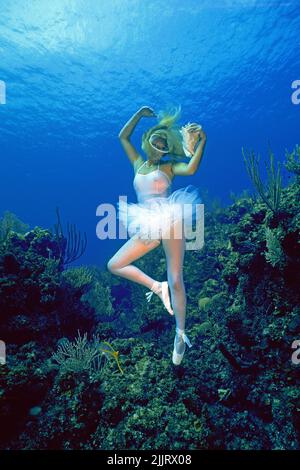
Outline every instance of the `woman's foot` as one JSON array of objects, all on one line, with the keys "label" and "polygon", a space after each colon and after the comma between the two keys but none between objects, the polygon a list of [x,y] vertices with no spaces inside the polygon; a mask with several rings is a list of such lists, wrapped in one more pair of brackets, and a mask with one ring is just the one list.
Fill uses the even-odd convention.
[{"label": "woman's foot", "polygon": [[186,346],[187,343],[189,347],[193,347],[192,346],[187,336],[185,335],[184,330],[180,329],[176,327],[176,333],[174,341],[174,346],[172,358],[172,362],[176,365],[180,364],[183,358],[185,352]]},{"label": "woman's foot", "polygon": [[150,292],[149,290],[146,294],[148,302],[150,301],[153,294],[153,292],[157,294],[159,296],[163,303],[165,307],[171,315],[174,315],[173,308],[172,310],[169,293],[168,282],[166,281],[161,282],[157,281],[155,281],[152,286]]}]

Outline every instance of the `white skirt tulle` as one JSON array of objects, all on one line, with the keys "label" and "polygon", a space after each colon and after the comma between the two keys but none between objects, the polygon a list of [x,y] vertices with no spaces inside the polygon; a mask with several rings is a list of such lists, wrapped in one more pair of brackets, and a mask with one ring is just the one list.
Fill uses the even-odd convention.
[{"label": "white skirt tulle", "polygon": [[[177,225],[176,238],[181,238],[193,224],[198,210],[199,204],[203,204],[200,196],[199,189],[193,185],[189,185],[183,188],[179,188],[166,197],[156,196],[148,199],[143,202],[133,203],[122,200],[117,203],[118,210],[117,217],[128,232],[130,237],[136,237],[149,242],[155,239],[170,238],[170,228],[175,224]],[[176,222],[181,221],[179,225]]]}]

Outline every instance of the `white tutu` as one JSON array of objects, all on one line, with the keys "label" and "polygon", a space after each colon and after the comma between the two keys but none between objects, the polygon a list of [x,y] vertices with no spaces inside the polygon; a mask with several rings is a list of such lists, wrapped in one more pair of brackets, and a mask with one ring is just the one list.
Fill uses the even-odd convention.
[{"label": "white tutu", "polygon": [[181,238],[177,233],[184,235],[193,226],[198,212],[199,206],[202,202],[198,188],[193,185],[190,185],[176,190],[166,197],[157,196],[147,199],[143,202],[135,203],[127,202],[123,200],[117,202],[118,212],[117,217],[128,232],[130,237],[135,236],[149,242],[154,239],[159,239],[170,236],[170,228],[177,222],[181,220],[181,224],[179,224],[179,232],[176,232],[176,238]]}]

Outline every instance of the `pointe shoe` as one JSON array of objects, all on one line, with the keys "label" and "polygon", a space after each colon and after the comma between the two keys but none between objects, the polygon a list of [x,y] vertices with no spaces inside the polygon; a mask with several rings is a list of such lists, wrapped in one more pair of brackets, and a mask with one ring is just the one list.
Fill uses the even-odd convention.
[{"label": "pointe shoe", "polygon": [[162,293],[162,297],[161,298],[164,305],[167,310],[170,314],[170,315],[174,315],[173,308],[172,310],[171,306],[168,287],[168,282],[166,281],[161,282],[161,283],[157,281],[154,281],[150,291],[146,292],[147,301],[150,302],[150,301],[154,292],[155,293],[157,294]]},{"label": "pointe shoe", "polygon": [[[187,336],[185,335],[184,330],[182,330],[176,327],[176,333],[174,341],[174,347],[173,351],[172,360],[173,364],[178,365],[180,364],[183,358],[185,352],[186,346],[187,343],[189,347],[193,347],[192,346]],[[179,354],[176,349],[176,345],[177,341],[176,341],[178,337],[182,337],[182,338],[184,342],[184,348],[183,352]]]}]

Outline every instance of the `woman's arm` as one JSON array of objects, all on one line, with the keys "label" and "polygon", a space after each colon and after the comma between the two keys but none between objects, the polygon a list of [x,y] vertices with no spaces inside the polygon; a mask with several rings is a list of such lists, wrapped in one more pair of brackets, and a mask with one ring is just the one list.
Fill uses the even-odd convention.
[{"label": "woman's arm", "polygon": [[140,108],[128,121],[123,127],[118,136],[120,138],[128,139],[131,135],[134,129],[141,118],[142,116],[142,108]]},{"label": "woman's arm", "polygon": [[134,165],[137,160],[142,159],[141,155],[137,151],[130,141],[129,139],[132,133],[140,119],[145,116],[150,117],[155,116],[155,114],[151,108],[145,106],[139,109],[128,121],[121,130],[118,136],[123,147],[131,163]]},{"label": "woman's arm", "polygon": [[198,133],[201,138],[201,140],[198,146],[190,160],[189,163],[184,163],[182,162],[173,164],[172,167],[173,174],[183,176],[193,175],[197,170],[201,162],[203,155],[206,143],[207,138],[205,133],[201,128]]}]

